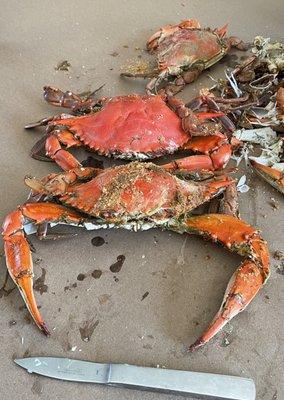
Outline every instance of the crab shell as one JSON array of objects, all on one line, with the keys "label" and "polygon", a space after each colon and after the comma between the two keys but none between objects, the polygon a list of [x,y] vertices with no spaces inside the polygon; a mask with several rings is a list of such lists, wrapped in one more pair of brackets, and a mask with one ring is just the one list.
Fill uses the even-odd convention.
[{"label": "crab shell", "polygon": [[149,39],[147,46],[148,50],[157,53],[158,65],[159,70],[164,72],[169,75],[178,76],[183,71],[196,68],[201,71],[209,67],[219,61],[228,51],[230,47],[227,40],[222,37],[226,31],[226,27],[219,30],[202,29],[197,21],[193,20],[184,21],[178,25],[169,25],[161,29]]},{"label": "crab shell", "polygon": [[59,198],[61,202],[79,210],[89,215],[117,223],[124,223],[134,220],[141,220],[141,224],[151,221],[158,225],[165,225],[169,220],[178,218],[188,213],[204,202],[208,201],[211,196],[216,195],[233,182],[229,177],[207,182],[197,182],[180,179],[163,168],[152,163],[133,162],[129,164],[107,169],[88,182],[70,188],[66,194]]},{"label": "crab shell", "polygon": [[161,96],[135,95],[119,96],[113,98],[105,99],[102,107],[100,111],[96,113],[92,113],[84,116],[65,119],[57,119],[52,121],[49,125],[50,128],[64,126],[76,136],[84,145],[100,154],[114,156],[118,158],[131,159],[135,158],[141,160],[175,152],[184,144],[188,141],[190,137],[183,129],[181,120],[177,114],[169,108]]}]

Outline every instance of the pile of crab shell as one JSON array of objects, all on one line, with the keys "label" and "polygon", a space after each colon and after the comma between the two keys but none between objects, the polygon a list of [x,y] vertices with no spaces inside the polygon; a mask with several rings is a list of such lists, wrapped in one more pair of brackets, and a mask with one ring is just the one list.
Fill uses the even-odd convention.
[{"label": "pile of crab shell", "polygon": [[[247,164],[278,190],[284,193],[283,133],[284,103],[283,69],[284,65],[283,44],[258,36],[250,45],[235,37],[227,37],[227,26],[218,29],[202,28],[197,20],[186,20],[177,25],[168,25],[158,30],[147,42],[147,49],[155,58],[155,68],[135,67],[123,72],[124,77],[149,79],[145,94],[132,94],[107,98],[98,96],[98,90],[91,93],[77,94],[48,86],[44,87],[44,99],[52,105],[69,109],[70,113],[44,119],[27,125],[27,129],[45,126],[45,136],[33,147],[31,155],[38,160],[52,160],[64,171],[39,179],[26,177],[25,182],[31,191],[28,201],[6,217],[3,227],[3,234],[7,266],[10,275],[18,287],[37,326],[48,336],[49,331],[38,309],[33,292],[33,268],[30,247],[26,235],[37,232],[40,237],[46,237],[49,224],[68,224],[82,226],[88,229],[119,228],[134,230],[155,228],[168,229],[178,233],[198,234],[219,243],[245,257],[230,281],[221,307],[212,323],[199,339],[188,348],[193,350],[204,345],[220,331],[224,325],[248,305],[269,277],[269,253],[266,243],[255,229],[239,218],[237,192],[247,190],[244,179],[237,185],[229,173],[236,169],[226,167],[231,158],[238,163],[244,158]],[[224,57],[233,48],[250,52],[242,63],[231,69],[226,69],[224,78],[216,80],[211,88],[203,88],[198,96],[185,103],[176,96],[184,86],[196,80],[201,73]],[[135,161],[103,170],[91,157],[83,164],[68,149],[80,146],[99,155]],[[148,161],[183,150],[185,156],[159,165]],[[205,203],[207,214],[197,215],[196,210]],[[259,155],[254,154],[257,144]]]}]

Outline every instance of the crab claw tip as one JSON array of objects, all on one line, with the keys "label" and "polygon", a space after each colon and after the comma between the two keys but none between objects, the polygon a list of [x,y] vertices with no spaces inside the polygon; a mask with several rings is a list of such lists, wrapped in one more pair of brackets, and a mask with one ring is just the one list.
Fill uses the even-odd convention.
[{"label": "crab claw tip", "polygon": [[190,352],[190,353],[194,351],[200,347],[201,347],[205,344],[204,343],[201,339],[197,339],[195,342],[188,347],[188,352]]},{"label": "crab claw tip", "polygon": [[44,334],[45,334],[48,338],[51,334],[46,324],[43,322],[40,326],[41,329]]}]

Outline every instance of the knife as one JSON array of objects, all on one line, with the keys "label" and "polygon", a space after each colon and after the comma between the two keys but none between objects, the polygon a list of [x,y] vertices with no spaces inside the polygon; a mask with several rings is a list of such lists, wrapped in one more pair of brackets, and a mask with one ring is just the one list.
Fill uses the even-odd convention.
[{"label": "knife", "polygon": [[29,372],[63,380],[104,384],[110,386],[116,386],[143,390],[156,391],[161,391],[169,393],[184,394],[209,398],[231,400],[255,400],[255,386],[253,380],[247,378],[215,374],[155,368],[137,366],[125,364],[108,364],[96,363],[66,358],[42,357],[32,357],[13,360],[19,365],[24,368]]}]

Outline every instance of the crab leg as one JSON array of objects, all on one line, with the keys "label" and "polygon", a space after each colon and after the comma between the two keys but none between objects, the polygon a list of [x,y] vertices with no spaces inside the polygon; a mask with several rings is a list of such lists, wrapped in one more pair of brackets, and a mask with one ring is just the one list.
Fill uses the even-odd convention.
[{"label": "crab leg", "polygon": [[192,173],[200,171],[213,171],[224,168],[230,159],[231,153],[231,147],[228,143],[224,135],[216,135],[199,137],[195,137],[183,146],[183,150],[189,150],[194,152],[205,153],[201,155],[195,155],[176,160],[162,166],[170,172],[178,171],[181,172],[192,172]]},{"label": "crab leg", "polygon": [[257,173],[260,176],[267,182],[270,184],[283,194],[284,194],[284,173],[276,169],[259,163],[253,160],[249,160],[254,169]]},{"label": "crab leg", "polygon": [[215,214],[204,215],[187,218],[181,225],[178,225],[172,228],[180,233],[185,232],[192,234],[197,234],[213,240],[220,243],[230,250],[246,257],[230,280],[220,309],[209,327],[201,336],[198,340],[189,347],[190,352],[202,346],[215,336],[232,318],[245,309],[252,300],[269,277],[269,253],[266,243],[260,236],[258,231],[243,221],[229,215]]},{"label": "crab leg", "polygon": [[51,194],[54,196],[58,196],[66,193],[66,192],[71,185],[74,186],[74,184],[81,183],[84,181],[89,180],[93,178],[105,170],[97,168],[89,167],[79,167],[74,169],[63,172],[59,174],[50,174],[40,181],[35,178],[27,177],[25,179],[25,184],[35,193],[47,194]]},{"label": "crab leg", "polygon": [[9,214],[4,221],[2,236],[3,234],[5,252],[8,271],[11,277],[19,289],[29,311],[38,327],[42,330],[45,335],[49,335],[50,333],[38,309],[33,291],[33,265],[30,248],[29,244],[25,236],[24,229],[25,222],[32,222],[35,224],[40,224],[48,222],[57,222],[64,221],[79,225],[85,220],[81,215],[63,206],[51,203],[27,203]]},{"label": "crab leg", "polygon": [[[81,166],[80,162],[70,153],[62,148],[61,144],[65,145],[67,148],[74,147],[78,147],[82,146],[81,142],[74,137],[71,132],[67,131],[61,131],[53,130],[46,140],[45,145],[46,155],[56,162],[63,170],[68,170],[76,168]],[[32,156],[34,157],[33,151]]]},{"label": "crab leg", "polygon": [[105,85],[103,85],[94,91],[85,95],[83,94],[76,94],[70,91],[63,92],[63,91],[57,88],[49,86],[45,86],[43,89],[45,93],[43,94],[44,98],[49,104],[60,107],[69,108],[73,110],[89,110],[93,108],[97,104],[99,100],[94,95]]}]

